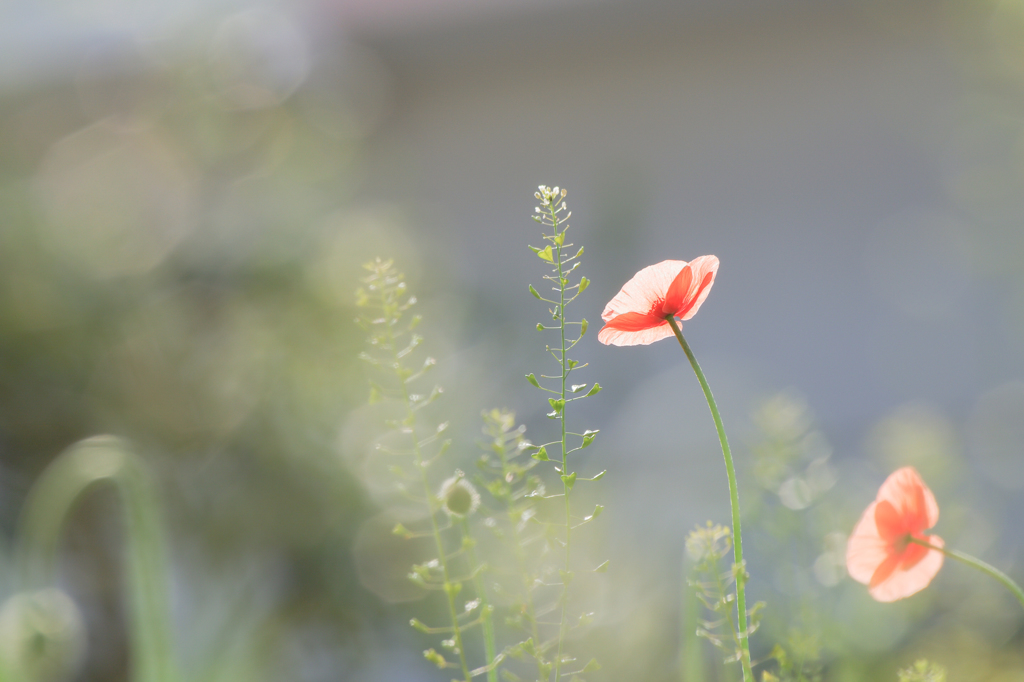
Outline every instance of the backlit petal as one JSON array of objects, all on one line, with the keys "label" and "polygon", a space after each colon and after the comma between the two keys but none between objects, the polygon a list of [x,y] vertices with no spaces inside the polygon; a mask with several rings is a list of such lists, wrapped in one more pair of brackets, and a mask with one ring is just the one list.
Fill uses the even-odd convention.
[{"label": "backlit petal", "polygon": [[[938,551],[925,549],[926,554],[912,566],[906,568],[898,567],[883,581],[869,589],[870,595],[878,601],[887,602],[895,601],[913,595],[926,587],[939,571],[943,563],[944,555]],[[923,538],[930,544],[937,547],[944,547],[942,539],[935,535]]]},{"label": "backlit petal", "polygon": [[671,283],[664,297],[664,302],[662,308],[662,314],[677,314],[679,310],[688,307],[691,286],[693,279],[693,271],[688,263],[680,271]]},{"label": "backlit petal", "polygon": [[606,306],[601,316],[606,322],[614,317],[631,312],[647,314],[655,302],[664,299],[672,282],[686,265],[686,261],[666,260],[641,270],[628,281]]},{"label": "backlit petal", "polygon": [[882,538],[889,542],[908,532],[905,527],[904,519],[889,500],[876,501],[875,516],[875,522],[878,535]]},{"label": "backlit petal", "polygon": [[718,257],[711,255],[698,257],[689,263],[693,276],[684,306],[675,313],[682,319],[687,320],[692,318],[707,297],[713,284],[719,265]]},{"label": "backlit petal", "polygon": [[846,558],[847,570],[853,579],[864,584],[868,584],[877,569],[889,556],[890,543],[885,540],[879,535],[876,525],[876,502],[872,502],[865,511],[850,537],[848,541]]},{"label": "backlit petal", "polygon": [[646,345],[673,335],[673,331],[666,321],[662,321],[661,326],[651,327],[637,331],[629,331],[607,326],[601,329],[598,335],[598,339],[601,343],[618,346]]},{"label": "backlit petal", "polygon": [[654,315],[648,315],[630,312],[614,317],[606,322],[606,327],[627,331],[636,331],[661,326],[667,322],[664,318]]},{"label": "backlit petal", "polygon": [[890,554],[876,569],[873,573],[869,582],[869,590],[875,588],[886,581],[896,571],[900,564],[900,556],[892,554]]},{"label": "backlit petal", "polygon": [[890,474],[880,489],[876,500],[888,500],[904,518],[908,530],[919,532],[932,527],[937,523],[939,515],[937,503],[933,494],[913,467],[904,467]]}]

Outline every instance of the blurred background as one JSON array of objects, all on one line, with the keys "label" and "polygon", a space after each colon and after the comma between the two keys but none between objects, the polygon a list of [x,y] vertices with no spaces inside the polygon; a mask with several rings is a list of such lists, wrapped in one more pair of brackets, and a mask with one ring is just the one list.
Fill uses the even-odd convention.
[{"label": "blurred background", "polygon": [[[546,271],[525,246],[542,242],[531,215],[540,183],[568,187],[573,241],[586,247],[582,271],[594,282],[574,311],[596,323],[604,305],[637,270],[655,262],[714,253],[722,263],[715,289],[685,332],[713,387],[736,450],[747,524],[752,597],[769,601],[754,657],[785,641],[805,642],[828,680],[895,680],[895,671],[924,655],[948,666],[951,679],[1004,681],[1024,678],[1022,613],[1000,586],[948,564],[926,592],[895,605],[876,605],[843,568],[844,539],[889,472],[912,463],[935,491],[943,514],[935,533],[1024,580],[1024,190],[1024,0],[536,1],[519,0],[77,1],[8,0],[0,10],[0,517],[6,567],[25,495],[49,462],[78,439],[106,432],[128,438],[156,475],[167,533],[174,653],[186,675],[198,680],[226,656],[237,680],[448,680],[420,656],[430,643],[406,624],[426,609],[402,577],[371,579],[407,557],[375,539],[386,503],[364,464],[375,432],[354,299],[363,261],[394,257],[420,302],[426,348],[436,358],[457,461],[473,459],[482,406],[515,409],[534,441],[548,440],[547,405],[522,376],[551,369],[535,326],[547,313],[526,291]],[[679,680],[684,536],[697,524],[728,521],[727,493],[714,428],[685,356],[670,341],[644,348],[601,347],[594,334],[577,349],[605,390],[579,410],[581,424],[602,430],[587,466],[610,470],[596,496],[608,509],[587,551],[613,558],[585,647],[600,651],[607,680]],[[130,680],[121,526],[117,498],[99,489],[75,504],[62,537],[59,581],[81,611],[86,645],[73,680]],[[4,569],[0,581],[5,597],[18,587]]]}]

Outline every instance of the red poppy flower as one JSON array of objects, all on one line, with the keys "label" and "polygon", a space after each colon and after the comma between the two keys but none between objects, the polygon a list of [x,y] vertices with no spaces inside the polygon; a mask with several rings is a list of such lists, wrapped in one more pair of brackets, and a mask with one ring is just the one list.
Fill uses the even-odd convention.
[{"label": "red poppy flower", "polygon": [[913,467],[904,467],[891,474],[880,488],[875,502],[871,503],[862,516],[848,542],[846,559],[849,574],[856,580],[869,586],[869,592],[877,601],[890,602],[907,597],[925,588],[941,568],[945,556],[940,552],[909,541],[912,537],[939,548],[944,546],[943,540],[937,536],[923,534],[938,521],[939,510],[933,494]]},{"label": "red poppy flower", "polygon": [[625,284],[620,291],[605,307],[602,317],[606,323],[597,336],[602,343],[620,346],[643,345],[674,335],[667,318],[674,316],[686,321],[692,317],[706,298],[714,281],[719,264],[718,258],[712,255],[698,257],[690,262],[669,260],[644,268]]}]

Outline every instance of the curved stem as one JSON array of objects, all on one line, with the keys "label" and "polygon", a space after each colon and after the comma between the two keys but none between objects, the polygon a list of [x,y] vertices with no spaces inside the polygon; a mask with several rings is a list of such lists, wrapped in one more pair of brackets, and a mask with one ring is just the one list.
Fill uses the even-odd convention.
[{"label": "curved stem", "polygon": [[739,568],[736,577],[736,600],[738,627],[737,633],[741,651],[741,663],[744,682],[754,682],[748,639],[748,628],[745,593],[746,572],[742,552],[742,542],[738,490],[734,465],[725,430],[712,392],[696,359],[684,338],[674,317],[669,316],[667,320],[687,357],[697,377],[709,406],[720,441],[727,472],[730,496],[734,558],[735,566]]},{"label": "curved stem", "polygon": [[1003,572],[987,563],[964,553],[954,550],[934,546],[920,539],[910,537],[909,541],[916,544],[938,551],[945,555],[977,569],[996,579],[1015,595],[1018,601],[1024,606],[1024,591],[1010,578]]}]

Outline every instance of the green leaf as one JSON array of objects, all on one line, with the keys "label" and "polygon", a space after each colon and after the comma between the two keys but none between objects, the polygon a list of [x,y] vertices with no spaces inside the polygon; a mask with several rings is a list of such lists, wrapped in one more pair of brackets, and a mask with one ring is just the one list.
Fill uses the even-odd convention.
[{"label": "green leaf", "polygon": [[573,393],[576,393],[586,388],[588,384],[573,384],[575,385],[571,385],[570,391]]},{"label": "green leaf", "polygon": [[568,490],[572,489],[576,480],[577,476],[576,472],[566,475],[564,474],[560,476],[562,480]]},{"label": "green leaf", "polygon": [[584,276],[581,280],[579,284],[579,292],[581,293],[587,289],[590,283],[590,280]]},{"label": "green leaf", "polygon": [[526,378],[530,384],[534,386],[539,388],[541,387],[534,373],[529,373],[531,374],[526,375]]},{"label": "green leaf", "polygon": [[559,399],[549,398],[548,401],[552,408],[557,412],[561,412],[565,404],[565,400]]},{"label": "green leaf", "polygon": [[572,581],[574,574],[572,571],[567,571],[559,568],[559,574],[561,579],[564,583],[568,583]]},{"label": "green leaf", "polygon": [[539,331],[544,331],[545,328],[542,323],[537,323],[536,328]]},{"label": "green leaf", "polygon": [[593,572],[600,573],[607,572],[610,560],[606,560],[601,564],[594,569],[593,568]]},{"label": "green leaf", "polygon": [[414,618],[410,620],[410,626],[419,631],[425,633],[429,633],[429,627],[417,619]]},{"label": "green leaf", "polygon": [[595,476],[590,479],[592,481],[597,481],[604,477],[604,476],[607,472],[607,470],[603,470]]},{"label": "green leaf", "polygon": [[405,537],[407,539],[411,537],[411,532],[407,529],[400,523],[397,523],[392,530],[392,534]]},{"label": "green leaf", "polygon": [[581,322],[581,331],[580,336],[582,337],[586,332],[588,328],[588,321],[584,318]]},{"label": "green leaf", "polygon": [[[584,667],[580,672],[584,673],[589,672],[593,672],[599,670],[601,667],[597,660],[592,658]],[[608,563],[606,560],[605,565]]]},{"label": "green leaf", "polygon": [[538,451],[532,454],[532,458],[539,461],[550,461],[545,447],[541,446]]},{"label": "green leaf", "polygon": [[538,257],[548,262],[553,262],[553,256],[552,249],[551,245],[547,245],[544,249],[539,249],[535,251]]},{"label": "green leaf", "polygon": [[604,508],[603,505],[597,504],[595,507],[594,511],[591,516],[591,518],[595,518],[599,516],[603,511]]},{"label": "green leaf", "polygon": [[585,397],[589,397],[598,394],[602,389],[599,383],[595,383],[594,385],[586,395]]},{"label": "green leaf", "polygon": [[564,230],[563,232],[556,234],[553,238],[554,243],[559,246],[563,245],[565,237]]},{"label": "green leaf", "polygon": [[581,448],[585,448],[589,446],[593,441],[599,431],[589,431],[584,432],[583,437]]},{"label": "green leaf", "polygon": [[537,299],[541,299],[541,296],[537,290],[530,284],[528,288],[529,288],[529,292]]},{"label": "green leaf", "polygon": [[575,360],[570,359],[566,361],[570,370],[576,367],[579,363]]}]

